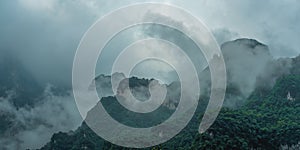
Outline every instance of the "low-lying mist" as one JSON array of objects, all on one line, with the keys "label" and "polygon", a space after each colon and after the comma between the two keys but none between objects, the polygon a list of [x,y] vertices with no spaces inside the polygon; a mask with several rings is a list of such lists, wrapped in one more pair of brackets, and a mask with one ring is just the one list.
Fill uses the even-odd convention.
[{"label": "low-lying mist", "polygon": [[75,105],[73,96],[68,92],[64,95],[59,96],[55,95],[52,91],[52,86],[48,85],[44,91],[42,95],[42,99],[32,107],[25,107],[17,108],[12,102],[12,97],[14,97],[14,92],[10,91],[7,97],[0,97],[0,116],[1,120],[0,127],[1,128],[0,149],[24,149],[28,148],[33,149],[38,148],[45,144],[49,141],[52,134],[61,131],[67,131],[76,129],[82,122],[82,118],[81,118]]}]

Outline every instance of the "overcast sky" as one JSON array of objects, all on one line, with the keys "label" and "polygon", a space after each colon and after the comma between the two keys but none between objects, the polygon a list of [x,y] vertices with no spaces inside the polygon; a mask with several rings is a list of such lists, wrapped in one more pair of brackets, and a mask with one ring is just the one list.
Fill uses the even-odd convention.
[{"label": "overcast sky", "polygon": [[[100,17],[109,12],[122,6],[138,2],[146,2],[139,0],[2,0],[0,3],[0,52],[5,50],[10,52],[17,58],[40,80],[47,80],[67,83],[70,81],[73,57],[80,40],[87,29]],[[300,1],[296,0],[263,0],[193,0],[156,0],[160,2],[170,3],[182,7],[198,17],[213,31],[217,39],[221,43],[230,40],[242,37],[257,39],[259,41],[269,46],[271,53],[274,57],[292,57],[300,54],[300,50],[299,46],[300,40]]]}]

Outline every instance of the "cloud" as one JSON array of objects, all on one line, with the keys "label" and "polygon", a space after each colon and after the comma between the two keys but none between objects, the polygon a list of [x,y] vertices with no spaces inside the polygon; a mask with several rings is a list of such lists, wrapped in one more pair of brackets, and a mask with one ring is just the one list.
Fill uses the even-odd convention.
[{"label": "cloud", "polygon": [[237,0],[227,1],[211,0],[209,1],[203,0],[191,3],[184,1],[177,1],[174,2],[189,10],[203,20],[212,30],[220,28],[224,28],[237,33],[242,37],[247,38],[254,38],[268,45],[273,56],[278,57],[289,57],[298,55],[300,52],[298,45],[300,37],[300,30],[296,28],[300,25],[300,4],[297,0],[277,1],[269,0],[262,2],[258,0],[251,0],[241,1]]},{"label": "cloud", "polygon": [[[15,1],[1,1],[0,10],[1,21],[0,28],[1,33],[0,38],[0,54],[3,49],[15,52],[15,57],[20,58],[27,68],[34,74],[37,79],[43,82],[51,82],[55,84],[65,84],[70,85],[72,63],[75,52],[81,38],[87,29],[100,17],[109,12],[122,6],[140,2],[146,2],[146,0],[133,0],[117,1],[93,0],[89,1],[81,0],[64,1],[58,0],[45,0],[41,2],[36,0],[19,0]],[[299,2],[295,0],[281,1],[266,1],[263,3],[257,0],[252,1],[218,1],[214,0],[210,1],[205,0],[195,1],[183,1],[179,0],[171,1],[164,1],[164,2],[180,6],[190,11],[205,22],[212,31],[224,32],[231,31],[226,36],[222,33],[214,35],[222,42],[229,40],[237,33],[241,37],[254,38],[268,45],[272,54],[276,57],[294,56],[298,55],[300,51],[298,47],[300,32],[297,27],[300,26],[299,10]],[[156,0],[153,2],[162,2]]]},{"label": "cloud", "polygon": [[[45,84],[50,82],[56,85],[63,85],[70,86],[72,64],[74,55],[80,40],[87,29],[100,17],[108,12],[123,6],[137,2],[144,2],[147,0],[93,0],[89,1],[83,0],[73,0],[69,1],[55,0],[19,0],[15,1],[0,1],[0,16],[1,20],[0,27],[0,56],[5,51],[10,51],[15,58],[20,60],[27,69],[32,72],[37,80]],[[166,2],[180,6],[188,10],[204,21],[213,32],[220,44],[226,41],[239,37],[254,38],[268,45],[271,53],[276,57],[297,56],[300,52],[299,46],[300,32],[300,3],[296,0],[279,1],[269,0],[262,2],[258,0],[239,1],[239,0],[226,1],[222,0],[203,0],[195,1],[167,0]],[[72,96],[54,96],[50,94],[35,107],[31,109],[27,108],[16,109],[10,102],[9,98],[1,98],[0,105],[0,109],[16,117],[15,122],[17,126],[21,125],[22,129],[6,140],[2,138],[0,145],[16,146],[25,147],[34,147],[48,141],[52,133],[62,130],[70,130],[78,124],[74,110],[75,106],[72,102]],[[171,39],[181,46],[190,47],[179,42],[178,39]],[[108,63],[104,61],[100,68],[106,68]],[[108,54],[106,60],[110,60],[114,54]],[[161,73],[164,79],[168,74]],[[164,55],[173,56],[168,53],[164,51]],[[245,74],[239,74],[238,78],[243,77]],[[36,143],[35,139],[39,139],[40,143]],[[256,68],[255,64],[249,67]],[[175,55],[174,60],[179,59]],[[253,86],[251,81],[250,89]],[[162,1],[155,0],[157,3]],[[146,64],[147,68],[151,65]],[[155,65],[162,66],[157,63]]]},{"label": "cloud", "polygon": [[13,94],[7,97],[0,97],[0,111],[1,117],[3,117],[5,121],[2,120],[1,126],[9,125],[6,129],[0,129],[4,131],[3,132],[0,139],[0,149],[25,149],[29,148],[32,149],[39,148],[45,144],[49,141],[53,133],[60,131],[64,131],[66,132],[75,129],[81,124],[82,120],[78,112],[72,96],[68,94],[63,96],[58,96],[54,95],[51,89],[52,87],[49,85],[45,90],[43,94],[43,99],[32,108],[27,107],[17,108],[13,105],[11,99],[13,96]]},{"label": "cloud", "polygon": [[212,31],[219,45],[221,45],[226,42],[231,41],[235,39],[240,38],[240,35],[238,33],[228,30],[230,29],[224,28],[220,28],[216,29]]}]

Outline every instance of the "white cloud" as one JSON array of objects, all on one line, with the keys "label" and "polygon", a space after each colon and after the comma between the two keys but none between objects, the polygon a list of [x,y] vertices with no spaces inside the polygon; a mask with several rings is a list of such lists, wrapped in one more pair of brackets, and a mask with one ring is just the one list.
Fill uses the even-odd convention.
[{"label": "white cloud", "polygon": [[207,25],[213,30],[220,28],[224,28],[237,33],[242,37],[249,38],[253,38],[263,42],[269,46],[272,54],[276,57],[295,56],[299,54],[300,50],[298,45],[300,37],[300,31],[298,28],[300,25],[300,5],[299,1],[295,0],[280,1],[268,0],[263,2],[259,0],[246,0],[242,1],[236,0],[229,1],[221,0],[211,0],[209,1],[201,0],[196,2],[178,1],[175,2],[190,10],[199,17],[204,20]]},{"label": "white cloud", "polygon": [[58,3],[54,0],[45,0],[41,1],[37,0],[19,0],[19,3],[25,7],[25,8],[36,11],[54,11],[55,9],[55,4]]},{"label": "white cloud", "polygon": [[45,90],[43,99],[37,104],[32,108],[23,107],[21,108],[16,108],[11,102],[11,96],[6,98],[0,97],[0,114],[5,114],[9,119],[11,123],[7,123],[11,126],[4,132],[4,136],[0,137],[0,149],[33,149],[39,148],[49,142],[51,137],[53,133],[57,132],[62,131],[66,132],[75,129],[81,124],[82,120],[76,107],[75,102],[72,95],[60,96],[55,96],[51,91],[49,86]]}]

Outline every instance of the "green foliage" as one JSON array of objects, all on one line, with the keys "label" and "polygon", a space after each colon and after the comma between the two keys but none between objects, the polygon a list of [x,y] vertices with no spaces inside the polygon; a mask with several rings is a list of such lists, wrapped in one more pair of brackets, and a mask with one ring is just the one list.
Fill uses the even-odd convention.
[{"label": "green foliage", "polygon": [[[297,144],[300,140],[300,107],[299,103],[300,95],[300,76],[294,75],[289,75],[279,79],[271,91],[257,91],[253,93],[248,100],[246,105],[238,109],[234,109],[223,108],[215,122],[205,133],[201,134],[198,133],[198,127],[203,114],[203,105],[199,106],[196,113],[199,116],[195,116],[184,130],[179,134],[167,142],[157,146],[149,148],[148,149],[156,150],[161,149],[217,149],[221,150],[234,149],[279,149],[281,145],[286,145],[290,147]],[[112,144],[103,140],[96,135],[84,124],[75,132],[71,134],[63,133],[58,133],[53,136],[50,143],[49,143],[43,148],[44,150],[77,149],[81,149],[84,147],[90,149],[127,149]],[[287,97],[288,91],[295,100],[288,100]]]}]

